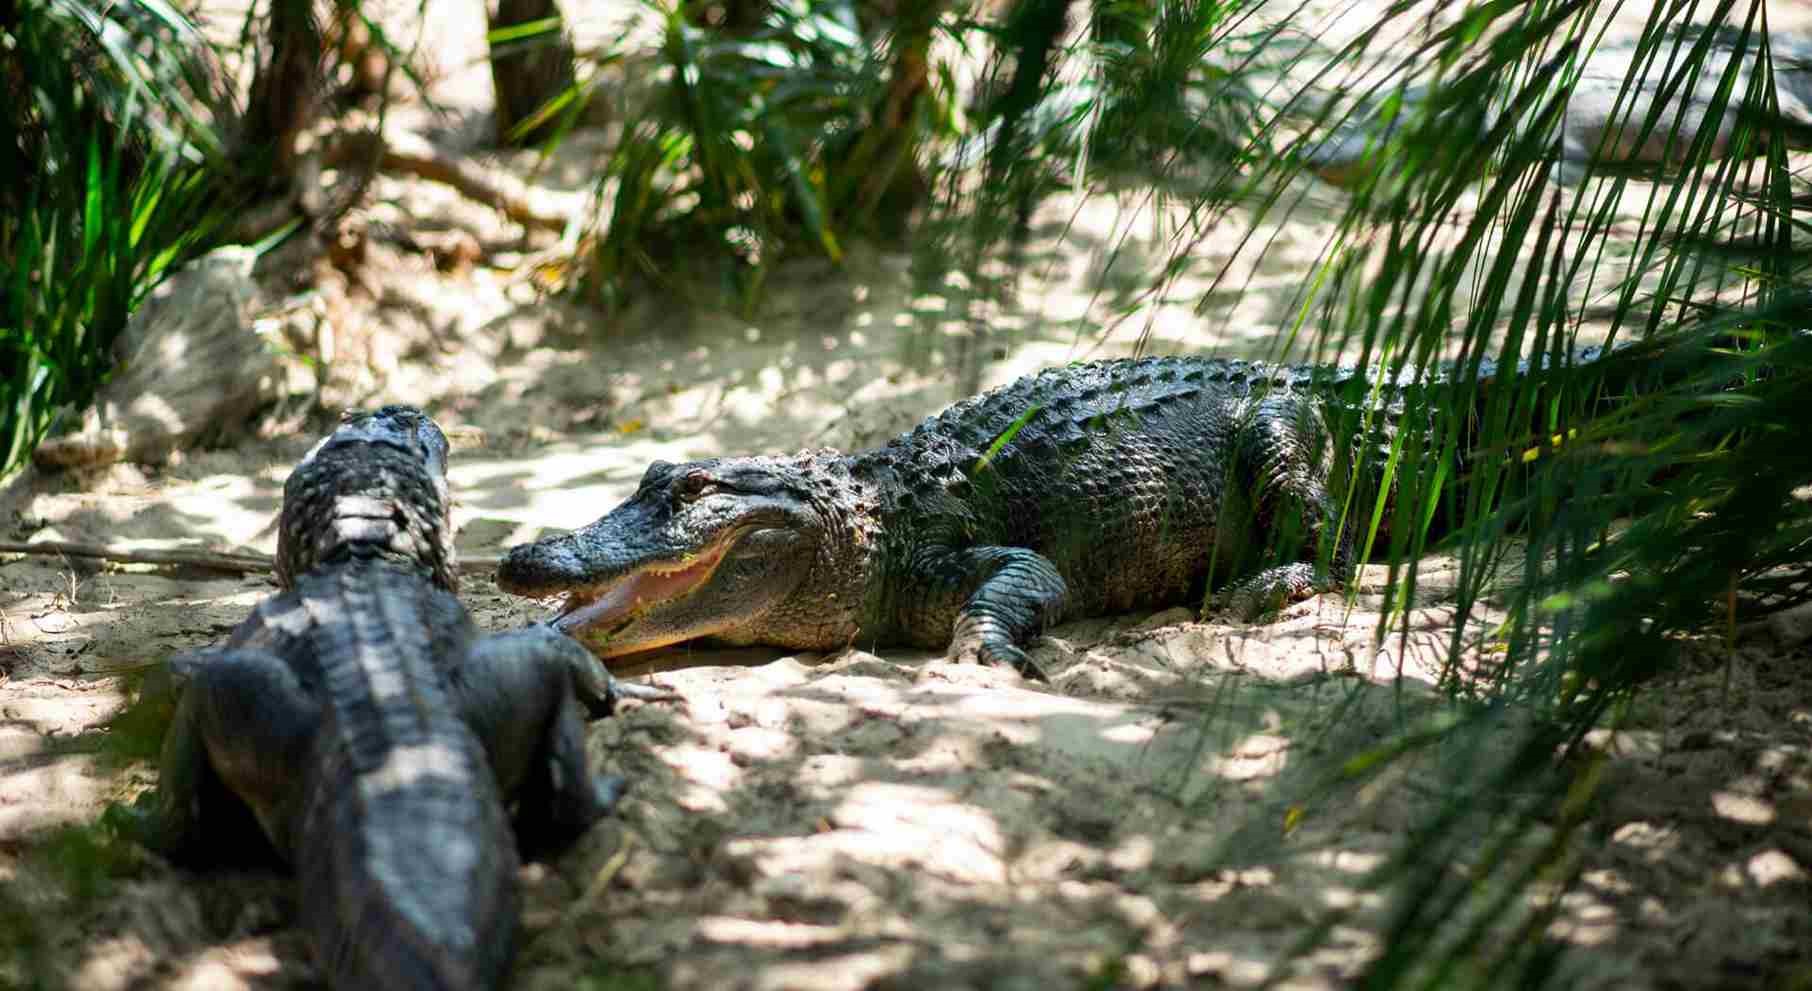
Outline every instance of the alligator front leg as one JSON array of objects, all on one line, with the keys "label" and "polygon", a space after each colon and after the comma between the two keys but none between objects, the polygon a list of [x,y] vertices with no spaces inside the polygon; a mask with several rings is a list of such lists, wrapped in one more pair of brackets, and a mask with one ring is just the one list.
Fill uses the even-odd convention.
[{"label": "alligator front leg", "polygon": [[301,686],[292,669],[278,656],[250,648],[195,654],[171,660],[172,669],[187,679],[162,747],[158,784],[131,806],[110,805],[102,819],[126,837],[175,860],[218,860],[226,853],[252,855],[287,846],[277,831],[286,819],[283,806],[295,796],[304,757],[322,718],[319,702]]},{"label": "alligator front leg", "polygon": [[642,695],[618,683],[597,659],[574,640],[540,624],[479,638],[452,672],[449,680],[462,716],[483,743],[504,794],[516,800],[516,835],[525,854],[555,848],[570,842],[611,809],[626,789],[626,781],[617,775],[591,773],[585,750],[585,716],[609,714],[618,697]]},{"label": "alligator front leg", "polygon": [[907,630],[920,630],[955,611],[949,654],[955,658],[974,656],[983,663],[1010,665],[1026,679],[1049,680],[1021,646],[1061,616],[1069,594],[1065,581],[1050,560],[1027,548],[987,546],[956,550],[938,549],[916,555],[908,585],[922,591],[907,603],[907,614],[902,617]]}]

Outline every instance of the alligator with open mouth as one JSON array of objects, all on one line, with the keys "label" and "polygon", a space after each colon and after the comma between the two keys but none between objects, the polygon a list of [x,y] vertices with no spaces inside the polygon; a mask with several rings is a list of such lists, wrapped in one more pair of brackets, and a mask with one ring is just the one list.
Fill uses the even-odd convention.
[{"label": "alligator with open mouth", "polygon": [[[1022,647],[1037,631],[1062,619],[1203,601],[1215,589],[1230,612],[1247,617],[1343,583],[1357,559],[1357,516],[1369,516],[1402,425],[1432,420],[1446,399],[1433,390],[1460,380],[1442,371],[1381,377],[1361,369],[1187,357],[1107,360],[1050,369],[956,405],[878,449],[848,455],[830,450],[652,465],[629,500],[588,526],[510,549],[496,577],[501,589],[526,596],[565,596],[553,623],[606,659],[695,639],[811,650],[908,643],[1013,666],[1028,677],[1042,676]],[[1393,521],[1387,508],[1372,539],[1388,547]],[[1488,382],[1496,373],[1487,361],[1474,381]],[[1588,347],[1574,357],[1588,363],[1599,351]]]}]

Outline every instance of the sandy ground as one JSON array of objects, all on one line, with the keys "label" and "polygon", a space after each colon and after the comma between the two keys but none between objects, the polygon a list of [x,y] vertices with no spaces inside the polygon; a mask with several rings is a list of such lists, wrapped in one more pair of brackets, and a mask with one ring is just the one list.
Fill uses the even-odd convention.
[{"label": "sandy ground", "polygon": [[[1324,595],[1259,626],[1206,621],[1183,609],[1060,626],[1033,651],[1052,683],[908,652],[781,656],[776,651],[675,651],[630,672],[683,694],[683,705],[634,705],[591,728],[592,757],[635,782],[621,812],[566,855],[522,869],[526,927],[513,986],[524,988],[936,988],[1341,986],[1386,947],[1392,906],[1365,884],[1370,871],[1398,856],[1465,877],[1484,850],[1419,850],[1413,831],[1443,800],[1500,761],[1515,713],[1378,775],[1343,783],[1329,773],[1344,760],[1459,709],[1435,684],[1454,623],[1454,561],[1430,559],[1405,637],[1376,641],[1383,569],[1368,569],[1352,602]],[[158,467],[123,465],[85,474],[25,473],[0,492],[0,532],[8,539],[105,541],[129,546],[272,550],[283,477],[341,407],[400,400],[425,405],[454,438],[459,550],[473,556],[590,521],[630,492],[650,460],[878,442],[960,396],[1054,362],[1133,351],[1254,353],[1295,317],[1295,291],[1334,220],[1310,210],[1277,227],[1266,263],[1235,274],[1207,317],[1189,306],[1237,243],[1234,233],[1205,234],[1171,301],[1136,298],[1168,231],[1134,193],[1055,200],[1042,214],[1019,304],[994,311],[986,340],[971,337],[959,286],[926,294],[901,246],[857,245],[843,269],[805,262],[776,272],[763,310],[748,319],[663,296],[608,316],[546,296],[507,268],[522,233],[440,186],[383,178],[353,221],[367,232],[405,229],[421,244],[468,237],[484,249],[479,264],[437,268],[435,255],[371,232],[364,264],[351,273],[260,266],[268,303],[313,285],[326,302],[296,318],[316,351],[256,435]],[[270,578],[0,555],[0,986],[32,981],[80,989],[309,986],[318,983],[291,918],[287,880],[265,867],[186,873],[86,828],[108,801],[127,799],[156,780],[129,726],[111,725],[149,665],[219,639],[275,588]],[[1605,790],[1576,823],[1541,823],[1517,844],[1535,851],[1560,837],[1580,882],[1562,897],[1538,883],[1528,905],[1556,949],[1561,987],[1774,988],[1812,985],[1812,615],[1788,615],[1703,649],[1597,742]],[[474,577],[462,596],[484,628],[511,627],[544,610]],[[544,186],[582,188],[585,170],[556,161],[537,173]],[[1129,301],[1137,318],[1100,328]]]}]

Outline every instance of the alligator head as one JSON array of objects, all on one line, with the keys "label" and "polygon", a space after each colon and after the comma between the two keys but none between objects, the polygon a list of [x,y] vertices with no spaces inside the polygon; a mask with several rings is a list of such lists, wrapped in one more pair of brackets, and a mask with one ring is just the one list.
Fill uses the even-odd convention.
[{"label": "alligator head", "polygon": [[438,425],[418,408],[394,405],[348,417],[336,430],[313,447],[286,481],[284,505],[279,521],[277,568],[280,585],[291,588],[295,579],[342,552],[374,553],[424,568],[443,587],[456,590],[447,469],[449,445]]},{"label": "alligator head", "polygon": [[563,593],[567,597],[552,623],[604,658],[708,636],[740,642],[807,579],[831,525],[814,498],[809,457],[716,459],[677,465],[657,461],[648,468],[635,495],[602,518],[579,530],[511,548],[497,573],[498,586],[510,593],[537,597]]}]

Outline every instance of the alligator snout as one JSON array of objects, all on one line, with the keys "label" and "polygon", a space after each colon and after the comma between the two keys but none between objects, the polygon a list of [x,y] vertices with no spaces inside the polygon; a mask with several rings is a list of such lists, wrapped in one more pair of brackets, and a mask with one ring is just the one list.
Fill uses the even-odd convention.
[{"label": "alligator snout", "polygon": [[564,534],[512,547],[503,559],[496,576],[497,587],[508,593],[531,597],[541,597],[567,591],[576,585],[584,584],[588,581],[587,569],[572,534]]}]

